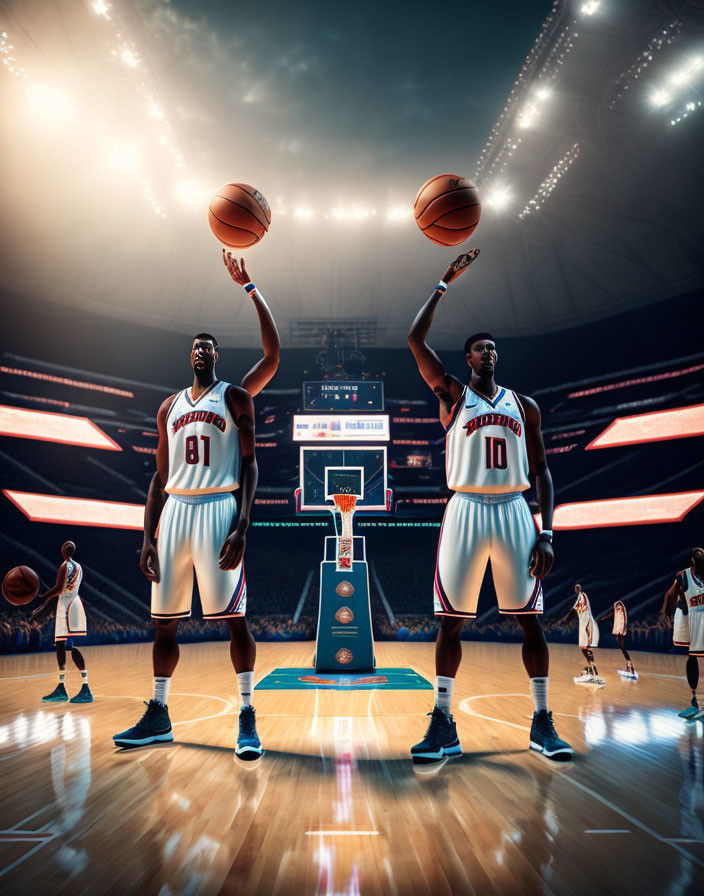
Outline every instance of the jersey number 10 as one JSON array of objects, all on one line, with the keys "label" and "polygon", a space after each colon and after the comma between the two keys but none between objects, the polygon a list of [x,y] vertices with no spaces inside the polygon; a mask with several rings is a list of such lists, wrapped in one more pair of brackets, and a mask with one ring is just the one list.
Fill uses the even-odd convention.
[{"label": "jersey number 10", "polygon": [[507,461],[506,440],[499,437],[485,437],[485,447],[486,469],[498,469],[503,470],[507,468]]},{"label": "jersey number 10", "polygon": [[[188,436],[185,442],[185,457],[186,463],[193,465],[199,463],[200,458],[199,453],[198,436]],[[203,443],[203,464],[209,467],[210,453],[210,437],[202,435],[200,438]]]}]

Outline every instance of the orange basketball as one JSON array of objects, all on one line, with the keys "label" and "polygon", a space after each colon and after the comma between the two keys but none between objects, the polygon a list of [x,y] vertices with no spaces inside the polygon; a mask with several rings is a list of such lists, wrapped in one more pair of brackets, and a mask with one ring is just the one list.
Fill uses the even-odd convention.
[{"label": "orange basketball", "polygon": [[468,239],[478,224],[481,213],[481,206],[477,188],[471,181],[457,175],[443,174],[429,179],[419,190],[414,203],[414,214],[416,222],[424,235],[437,244],[445,246],[456,246]]},{"label": "orange basketball", "polygon": [[6,600],[15,606],[21,606],[30,603],[34,598],[39,590],[40,584],[37,574],[30,568],[26,566],[19,566],[10,570],[5,577],[2,584],[2,593]]},{"label": "orange basketball", "polygon": [[250,185],[242,183],[231,183],[221,187],[210,201],[208,213],[210,227],[217,239],[229,247],[245,248],[255,245],[267,233],[271,220],[270,206],[259,190]]}]

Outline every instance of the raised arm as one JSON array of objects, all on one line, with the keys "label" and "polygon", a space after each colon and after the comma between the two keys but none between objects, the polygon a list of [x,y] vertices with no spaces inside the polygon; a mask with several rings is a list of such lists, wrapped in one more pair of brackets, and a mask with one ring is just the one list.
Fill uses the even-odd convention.
[{"label": "raised arm", "polygon": [[231,253],[223,250],[223,260],[233,281],[243,286],[253,301],[259,320],[261,337],[264,355],[245,375],[242,381],[242,387],[253,397],[260,393],[272,378],[278,369],[280,357],[280,339],[273,316],[263,297],[248,275],[243,258],[238,263]]},{"label": "raised arm", "polygon": [[150,484],[145,508],[143,544],[139,564],[141,571],[149,581],[160,582],[160,573],[157,549],[155,540],[158,523],[166,499],[165,486],[168,480],[168,442],[166,426],[167,417],[176,395],[172,395],[160,406],[157,416],[158,442],[156,457],[156,469]]},{"label": "raised arm", "polygon": [[227,396],[228,405],[238,429],[241,454],[241,462],[239,480],[239,513],[233,517],[229,534],[222,546],[219,559],[219,567],[224,570],[236,568],[242,560],[246,544],[246,533],[250,523],[251,511],[258,478],[258,471],[255,454],[254,406],[250,394],[240,387],[230,386]]},{"label": "raised arm", "polygon": [[452,262],[443,275],[436,289],[415,318],[408,335],[408,343],[416,361],[421,375],[441,401],[441,420],[450,414],[462,390],[462,385],[458,380],[447,373],[441,360],[432,348],[427,344],[426,339],[432,323],[435,311],[446,290],[448,284],[458,277],[475,260],[479,253],[479,249],[473,249],[468,253],[460,256]]}]

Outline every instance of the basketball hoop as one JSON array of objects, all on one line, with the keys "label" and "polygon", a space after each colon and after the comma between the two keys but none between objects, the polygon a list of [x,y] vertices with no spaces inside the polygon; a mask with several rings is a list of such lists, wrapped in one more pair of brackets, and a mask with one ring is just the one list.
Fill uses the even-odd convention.
[{"label": "basketball hoop", "polygon": [[336,509],[340,513],[341,521],[341,532],[337,540],[337,563],[336,567],[338,571],[352,569],[353,551],[353,529],[352,522],[357,500],[357,495],[346,493],[339,493],[332,496],[335,505],[331,508],[334,517]]}]

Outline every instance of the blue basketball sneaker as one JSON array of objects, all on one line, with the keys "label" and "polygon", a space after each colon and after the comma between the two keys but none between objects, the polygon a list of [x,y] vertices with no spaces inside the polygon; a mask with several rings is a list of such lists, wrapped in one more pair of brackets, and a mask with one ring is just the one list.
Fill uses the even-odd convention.
[{"label": "blue basketball sneaker", "polygon": [[170,721],[167,706],[152,699],[148,703],[144,701],[147,708],[141,720],[133,727],[113,736],[113,740],[118,747],[133,747],[147,745],[158,742],[173,742],[173,735]]},{"label": "blue basketball sneaker", "polygon": [[69,698],[64,682],[59,682],[54,690],[49,694],[43,697],[42,698],[42,702],[67,702]]},{"label": "blue basketball sneaker", "polygon": [[690,705],[683,710],[678,712],[678,716],[688,721],[691,720],[699,713],[700,709],[697,700],[693,699]]},{"label": "blue basketball sneaker", "polygon": [[415,765],[425,765],[442,761],[447,757],[457,757],[462,755],[462,750],[456,728],[456,724],[452,717],[445,714],[437,705],[429,715],[430,721],[423,740],[411,748],[411,755]]},{"label": "blue basketball sneaker", "polygon": [[534,713],[530,735],[530,748],[556,761],[571,761],[574,752],[571,746],[559,738],[555,730],[551,713],[546,710],[541,710]]},{"label": "blue basketball sneaker", "polygon": [[255,711],[252,705],[241,707],[239,718],[239,734],[237,739],[236,756],[241,759],[247,761],[258,758],[263,752],[260,740],[257,733],[256,726]]},{"label": "blue basketball sneaker", "polygon": [[84,704],[93,702],[93,695],[87,682],[83,682],[80,690],[69,701],[74,704],[79,703]]}]

